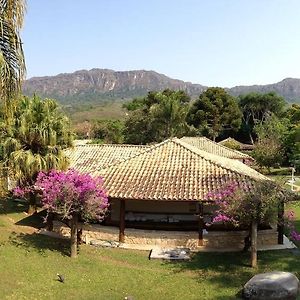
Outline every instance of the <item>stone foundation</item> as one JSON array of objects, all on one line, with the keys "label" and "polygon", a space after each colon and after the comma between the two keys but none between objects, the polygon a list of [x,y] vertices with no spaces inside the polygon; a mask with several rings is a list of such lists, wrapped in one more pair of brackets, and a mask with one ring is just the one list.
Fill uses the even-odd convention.
[{"label": "stone foundation", "polygon": [[[188,231],[184,232],[180,231],[173,231],[143,230],[141,229],[125,228],[125,243],[133,245],[148,245],[159,246],[164,248],[175,247],[187,247],[191,249],[198,249],[198,233],[194,231]],[[244,231],[210,231],[206,234],[204,234],[204,244],[203,248],[222,249],[234,249],[241,250],[244,246],[244,238],[247,236],[248,232]],[[83,230],[82,237],[85,243],[89,244],[91,240],[119,241],[119,229],[116,227],[104,226],[96,224],[89,225],[81,224]],[[262,246],[277,245],[277,231],[273,229],[258,231],[258,246]],[[64,236],[70,236],[70,229],[60,222],[55,221],[53,230]]]}]

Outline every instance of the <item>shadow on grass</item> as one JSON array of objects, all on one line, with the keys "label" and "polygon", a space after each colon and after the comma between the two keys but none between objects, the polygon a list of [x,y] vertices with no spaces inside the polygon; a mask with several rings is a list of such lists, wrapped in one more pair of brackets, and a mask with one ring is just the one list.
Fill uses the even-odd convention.
[{"label": "shadow on grass", "polygon": [[28,216],[22,219],[15,223],[17,225],[33,227],[38,229],[43,228],[46,226],[45,219],[47,212],[46,210],[44,210],[32,215],[28,215]]},{"label": "shadow on grass", "polygon": [[28,204],[25,202],[17,202],[12,198],[8,197],[0,198],[0,214],[4,214],[21,213],[27,211],[28,207]]},{"label": "shadow on grass", "polygon": [[0,201],[0,214],[7,214],[5,215],[13,214],[17,214],[12,218],[16,219],[20,219],[15,223],[17,225],[33,227],[38,229],[42,228],[46,226],[45,219],[45,218],[47,214],[46,210],[42,210],[39,212],[32,215],[25,214],[28,208],[28,204],[26,202],[22,201],[15,201],[14,199],[10,198],[1,198]]},{"label": "shadow on grass", "polygon": [[39,234],[33,233],[35,234],[18,234],[13,232],[9,238],[9,242],[16,247],[20,247],[24,249],[28,252],[35,251],[45,255],[47,251],[57,252],[65,256],[70,256],[70,244],[69,240],[55,238],[46,236]]},{"label": "shadow on grass", "polygon": [[[241,291],[245,283],[255,274],[273,271],[286,271],[294,273],[299,279],[300,273],[300,257],[290,250],[283,250],[279,251],[274,251],[258,252],[258,268],[256,269],[250,267],[250,253],[239,252],[231,253],[206,253],[200,252],[195,254],[190,261],[165,262],[173,267],[173,273],[186,272],[192,272],[196,281],[203,281],[210,282],[217,289],[223,290],[224,289],[230,289],[235,290],[235,294],[232,299],[241,299]],[[217,295],[213,298],[219,300],[228,299],[228,296]]]}]

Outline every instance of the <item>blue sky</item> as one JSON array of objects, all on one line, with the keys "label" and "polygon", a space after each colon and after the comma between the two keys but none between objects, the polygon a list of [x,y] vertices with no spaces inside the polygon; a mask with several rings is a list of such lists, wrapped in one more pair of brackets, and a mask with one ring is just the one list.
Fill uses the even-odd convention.
[{"label": "blue sky", "polygon": [[81,69],[106,68],[117,70],[133,70],[140,69],[153,70],[175,78],[211,86],[227,86],[274,83],[288,77],[300,78],[300,1],[294,0],[150,0],[27,0],[28,5],[24,28],[22,33],[27,67],[27,77],[51,75],[76,71]]}]

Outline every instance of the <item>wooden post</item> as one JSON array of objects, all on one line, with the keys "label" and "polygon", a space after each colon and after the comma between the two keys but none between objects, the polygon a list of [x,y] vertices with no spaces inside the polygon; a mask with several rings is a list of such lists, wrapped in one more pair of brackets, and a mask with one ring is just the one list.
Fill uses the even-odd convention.
[{"label": "wooden post", "polygon": [[257,267],[257,226],[257,220],[252,220],[251,225],[251,267]]},{"label": "wooden post", "polygon": [[119,242],[124,243],[125,239],[125,200],[120,200],[120,212],[119,229]]},{"label": "wooden post", "polygon": [[198,237],[198,246],[203,246],[203,230],[204,226],[203,215],[203,203],[199,203],[199,220]]},{"label": "wooden post", "polygon": [[278,221],[277,225],[278,237],[278,244],[284,244],[284,203],[283,201],[279,203],[278,210]]}]

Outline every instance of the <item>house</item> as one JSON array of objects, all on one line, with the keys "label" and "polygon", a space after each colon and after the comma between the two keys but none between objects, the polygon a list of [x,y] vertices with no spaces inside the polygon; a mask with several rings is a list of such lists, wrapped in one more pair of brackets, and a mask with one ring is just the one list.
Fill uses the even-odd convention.
[{"label": "house", "polygon": [[[100,175],[104,177],[104,184],[109,196],[110,206],[110,212],[105,221],[105,225],[95,225],[83,228],[86,240],[95,239],[110,240],[134,244],[152,244],[164,246],[184,246],[195,248],[202,246],[214,248],[227,247],[235,245],[241,249],[245,237],[248,233],[244,231],[219,231],[204,225],[211,220],[217,208],[214,201],[207,198],[208,193],[218,191],[231,182],[242,184],[246,183],[251,186],[256,180],[269,180],[265,176],[239,161],[207,152],[189,144],[182,139],[173,138],[150,147],[146,147],[122,145],[94,145],[78,146],[71,156],[72,167],[81,172],[87,172],[96,176]],[[258,242],[270,244],[278,243],[276,229],[260,230]]]},{"label": "house", "polygon": [[253,150],[254,150],[254,145],[250,144],[245,144],[238,141],[233,138],[230,137],[223,140],[218,143],[220,145],[227,146],[228,144],[232,144],[237,146],[238,150],[245,151],[245,152],[249,152]]},{"label": "house", "polygon": [[234,150],[223,145],[215,142],[205,137],[182,137],[181,140],[188,144],[189,144],[201,150],[220,156],[240,161],[247,164],[251,164],[254,160],[252,157],[247,154],[241,152],[236,150]]}]

